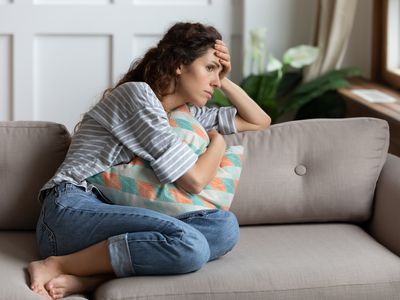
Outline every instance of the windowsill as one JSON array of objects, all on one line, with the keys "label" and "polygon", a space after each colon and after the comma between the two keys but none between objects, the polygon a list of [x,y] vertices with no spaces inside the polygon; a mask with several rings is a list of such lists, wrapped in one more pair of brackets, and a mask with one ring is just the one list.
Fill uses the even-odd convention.
[{"label": "windowsill", "polygon": [[[379,112],[400,122],[400,92],[394,90],[388,87],[372,82],[362,79],[350,79],[351,86],[348,88],[339,89],[339,93],[343,96],[352,100],[356,101],[361,104],[375,111]],[[356,95],[351,92],[352,89],[375,89],[385,93],[396,99],[398,101],[395,103],[372,103]]]},{"label": "windowsill", "polygon": [[[339,94],[343,96],[346,102],[346,117],[373,117],[383,119],[388,121],[390,129],[390,145],[389,152],[398,156],[400,156],[400,92],[385,86],[359,78],[354,78],[350,80],[351,86],[347,88],[340,89],[338,90]],[[396,99],[396,102],[392,103],[372,103],[351,92],[352,89],[376,89]]]}]

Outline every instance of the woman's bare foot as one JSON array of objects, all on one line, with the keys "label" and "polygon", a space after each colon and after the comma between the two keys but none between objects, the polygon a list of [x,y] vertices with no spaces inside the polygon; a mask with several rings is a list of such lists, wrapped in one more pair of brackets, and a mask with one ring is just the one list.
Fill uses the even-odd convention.
[{"label": "woman's bare foot", "polygon": [[30,277],[31,282],[30,287],[33,291],[46,298],[51,300],[51,297],[45,288],[45,284],[51,279],[56,277],[62,273],[62,271],[59,266],[56,259],[53,257],[49,257],[43,260],[31,262],[28,266],[28,270]]},{"label": "woman's bare foot", "polygon": [[86,277],[82,277],[71,275],[62,274],[50,280],[44,285],[49,295],[54,299],[59,299],[67,296],[72,294],[83,293],[87,293],[92,291],[99,285],[105,281],[115,277],[111,275],[101,275]]}]

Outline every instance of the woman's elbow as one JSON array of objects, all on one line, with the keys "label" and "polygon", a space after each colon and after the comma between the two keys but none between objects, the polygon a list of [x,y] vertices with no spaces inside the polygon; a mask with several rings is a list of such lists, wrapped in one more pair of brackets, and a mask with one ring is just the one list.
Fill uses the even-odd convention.
[{"label": "woman's elbow", "polygon": [[189,193],[194,194],[199,194],[203,189],[204,188],[200,185],[183,185],[177,184],[180,188]]},{"label": "woman's elbow", "polygon": [[191,174],[185,174],[175,182],[177,186],[187,192],[194,194],[198,194],[203,190],[205,185],[201,183],[199,179],[194,176],[191,176]]},{"label": "woman's elbow", "polygon": [[187,192],[189,192],[193,194],[198,194],[205,188],[201,185],[195,185],[189,188],[191,189]]},{"label": "woman's elbow", "polygon": [[260,125],[259,123],[259,128],[260,130],[268,128],[271,124],[271,118],[267,115],[266,115],[262,123]]}]

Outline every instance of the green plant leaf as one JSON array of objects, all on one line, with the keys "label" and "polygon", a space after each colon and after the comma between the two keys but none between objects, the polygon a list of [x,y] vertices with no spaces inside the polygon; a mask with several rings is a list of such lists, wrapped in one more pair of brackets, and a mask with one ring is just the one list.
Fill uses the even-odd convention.
[{"label": "green plant leaf", "polygon": [[266,112],[271,116],[271,120],[277,114],[278,110],[277,108],[278,104],[276,94],[277,88],[282,76],[281,70],[271,72],[267,72],[260,75],[251,75],[245,78],[240,85],[247,94]]},{"label": "green plant leaf", "polygon": [[264,103],[273,96],[275,96],[274,92],[281,78],[279,71],[275,71],[271,72],[267,72],[259,75],[250,75],[244,79],[240,85],[247,94],[258,103]]},{"label": "green plant leaf", "polygon": [[211,100],[207,102],[207,106],[211,106],[216,105],[221,107],[230,106],[231,104],[231,102],[229,100],[223,93],[220,89],[215,89],[213,95],[212,99],[209,99]]},{"label": "green plant leaf", "polygon": [[307,93],[293,94],[291,98],[290,98],[286,107],[284,107],[282,113],[285,112],[298,110],[301,107],[310,101],[320,96],[326,92],[331,90],[335,90],[340,88],[349,87],[349,82],[345,79],[341,78],[333,80],[322,83],[324,84],[317,87],[313,90]]},{"label": "green plant leaf", "polygon": [[277,96],[277,92],[278,86],[282,78],[282,74],[281,70],[277,70],[277,71],[264,74],[262,84],[261,82],[260,94],[259,92],[258,102],[261,107],[271,118],[274,123],[279,113],[278,105],[279,103],[279,99]]},{"label": "green plant leaf", "polygon": [[308,93],[327,83],[328,82],[333,81],[344,78],[354,76],[361,76],[362,72],[359,68],[351,67],[352,68],[347,68],[339,70],[334,70],[327,73],[315,79],[308,82],[302,84],[294,93],[295,95],[299,94]]},{"label": "green plant leaf", "polygon": [[249,96],[250,97],[256,101],[258,99],[256,99],[258,94],[259,88],[262,80],[262,76],[260,75],[252,75],[254,74],[250,75],[245,78],[244,79],[240,85],[243,89]]},{"label": "green plant leaf", "polygon": [[292,92],[301,82],[303,77],[301,72],[297,71],[298,72],[290,72],[284,73],[283,77],[278,86],[277,93],[277,97],[280,98]]},{"label": "green plant leaf", "polygon": [[305,83],[299,86],[295,90],[288,98],[289,98],[286,104],[280,109],[280,113],[297,110],[308,102],[330,90],[334,90],[345,87],[349,86],[348,81],[344,78],[354,76],[358,76],[362,75],[362,71],[358,68],[351,67],[340,70],[334,70],[327,73],[315,79]]},{"label": "green plant leaf", "polygon": [[345,101],[341,95],[336,91],[328,91],[320,96],[315,98],[301,107],[296,113],[295,120],[307,119],[318,118],[344,118],[346,113],[346,105]]},{"label": "green plant leaf", "polygon": [[259,103],[266,106],[267,107],[272,107],[276,106],[277,102],[277,98],[276,96],[279,83],[281,80],[281,74],[279,70],[276,71],[270,72],[269,72],[262,75],[263,77],[262,82],[261,80],[261,85],[257,99],[258,99]]}]

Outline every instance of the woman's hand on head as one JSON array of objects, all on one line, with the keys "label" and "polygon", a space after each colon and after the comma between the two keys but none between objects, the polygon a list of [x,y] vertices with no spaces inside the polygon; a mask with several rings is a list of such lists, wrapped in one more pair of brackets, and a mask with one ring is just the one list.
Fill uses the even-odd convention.
[{"label": "woman's hand on head", "polygon": [[220,73],[220,80],[222,80],[231,70],[231,61],[228,47],[225,44],[222,40],[216,40],[216,42],[214,46],[215,51],[216,50],[215,54],[217,57],[222,66],[222,70]]}]

